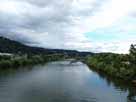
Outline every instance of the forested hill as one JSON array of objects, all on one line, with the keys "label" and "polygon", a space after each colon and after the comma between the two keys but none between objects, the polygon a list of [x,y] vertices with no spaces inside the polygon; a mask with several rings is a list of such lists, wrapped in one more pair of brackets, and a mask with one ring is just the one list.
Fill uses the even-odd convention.
[{"label": "forested hill", "polygon": [[2,37],[0,37],[0,53],[6,53],[21,54],[66,54],[72,56],[77,55],[84,56],[91,55],[94,53],[86,52],[79,52],[75,50],[71,50],[55,49],[47,49],[43,48],[35,47],[28,46],[16,41],[12,40]]}]

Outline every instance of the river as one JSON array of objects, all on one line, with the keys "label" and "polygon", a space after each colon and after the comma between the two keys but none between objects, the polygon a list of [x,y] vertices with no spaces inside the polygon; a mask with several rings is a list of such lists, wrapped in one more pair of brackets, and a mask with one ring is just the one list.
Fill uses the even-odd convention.
[{"label": "river", "polygon": [[56,62],[51,62],[45,65],[38,65],[33,67],[32,70],[19,71],[13,74],[5,75],[1,75],[0,78],[0,102],[136,102],[136,87],[132,85],[117,79],[111,79],[90,70],[87,65],[84,64],[80,62],[70,63],[70,61],[58,61]]}]

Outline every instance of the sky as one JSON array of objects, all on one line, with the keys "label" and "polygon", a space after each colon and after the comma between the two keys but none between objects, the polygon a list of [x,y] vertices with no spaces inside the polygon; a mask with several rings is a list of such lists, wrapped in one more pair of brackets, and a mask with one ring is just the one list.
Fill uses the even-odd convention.
[{"label": "sky", "polygon": [[128,53],[131,44],[136,44],[136,0],[0,0],[0,36],[3,36],[23,43],[31,46],[35,46],[47,48],[67,49],[83,51],[100,52],[126,53]]}]

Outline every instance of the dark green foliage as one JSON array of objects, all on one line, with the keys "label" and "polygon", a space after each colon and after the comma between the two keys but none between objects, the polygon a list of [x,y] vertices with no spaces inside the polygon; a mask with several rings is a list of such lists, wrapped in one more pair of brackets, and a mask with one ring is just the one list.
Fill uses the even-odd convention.
[{"label": "dark green foliage", "polygon": [[1,55],[0,56],[0,61],[5,60],[10,60],[11,58],[11,56]]},{"label": "dark green foliage", "polygon": [[107,74],[108,75],[120,78],[127,80],[135,80],[136,78],[136,50],[135,45],[131,45],[130,52],[130,54],[120,54],[106,53],[102,53],[96,54],[93,56],[87,57],[86,62],[89,66],[95,70],[103,72]]},{"label": "dark green foliage", "polygon": [[129,58],[131,65],[132,65],[136,66],[136,45],[131,45],[130,50],[130,60]]},{"label": "dark green foliage", "polygon": [[64,58],[64,56],[63,55],[59,55],[55,54],[57,55],[38,55],[28,56],[30,57],[26,56],[17,56],[17,55],[13,57],[14,56],[8,56],[8,59],[7,56],[0,56],[2,58],[0,62],[0,69],[5,69],[14,68],[12,69],[17,68],[28,65],[32,65],[46,63],[46,62],[59,60]]}]

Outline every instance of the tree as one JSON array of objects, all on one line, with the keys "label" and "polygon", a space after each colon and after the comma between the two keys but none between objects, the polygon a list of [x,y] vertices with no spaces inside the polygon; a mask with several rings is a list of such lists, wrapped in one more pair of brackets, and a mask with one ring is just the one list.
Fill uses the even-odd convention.
[{"label": "tree", "polygon": [[136,65],[136,45],[134,45],[132,44],[129,51],[130,51],[130,55],[129,53],[130,57],[130,62],[132,65]]}]

